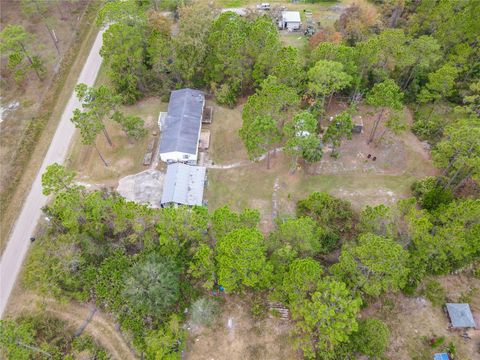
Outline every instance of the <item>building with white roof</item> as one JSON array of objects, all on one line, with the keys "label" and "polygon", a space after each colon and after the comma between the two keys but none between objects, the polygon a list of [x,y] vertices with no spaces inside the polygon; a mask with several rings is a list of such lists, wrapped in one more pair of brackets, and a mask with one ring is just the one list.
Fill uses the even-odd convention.
[{"label": "building with white roof", "polygon": [[279,20],[279,24],[278,24],[280,29],[286,29],[290,31],[299,30],[301,26],[301,21],[300,12],[296,11],[282,11],[281,15],[281,19]]}]

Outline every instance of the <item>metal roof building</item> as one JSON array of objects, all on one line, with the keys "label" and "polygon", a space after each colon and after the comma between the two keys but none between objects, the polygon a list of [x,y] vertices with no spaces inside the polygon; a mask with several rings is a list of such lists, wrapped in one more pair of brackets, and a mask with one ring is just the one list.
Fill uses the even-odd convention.
[{"label": "metal roof building", "polygon": [[192,166],[181,163],[168,164],[164,182],[161,203],[162,206],[169,205],[187,205],[192,206],[196,205],[201,206],[203,203],[203,196],[205,181],[206,168],[199,166]]},{"label": "metal roof building", "polygon": [[205,99],[203,92],[196,90],[186,88],[186,89],[172,91],[170,97],[167,114],[164,121],[159,148],[160,158],[165,162],[196,160],[200,130]]},{"label": "metal roof building", "polygon": [[471,312],[469,304],[463,303],[447,303],[446,307],[451,324],[453,328],[475,328],[476,326],[473,316]]},{"label": "metal roof building", "polygon": [[438,353],[434,354],[434,360],[450,360],[449,355],[446,353]]}]

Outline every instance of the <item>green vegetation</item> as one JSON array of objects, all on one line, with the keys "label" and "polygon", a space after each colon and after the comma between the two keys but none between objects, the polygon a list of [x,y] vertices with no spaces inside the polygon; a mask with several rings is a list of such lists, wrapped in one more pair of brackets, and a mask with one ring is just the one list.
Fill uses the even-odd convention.
[{"label": "green vegetation", "polygon": [[424,291],[425,297],[433,304],[431,305],[437,306],[439,307],[444,305],[445,301],[445,291],[439,282],[435,280],[429,280],[425,283],[424,287]]},{"label": "green vegetation", "polygon": [[30,48],[35,40],[33,35],[29,33],[20,25],[7,25],[0,33],[0,50],[3,54],[8,55],[8,68],[14,72],[14,77],[17,82],[23,81],[29,69],[34,71],[39,80],[42,80],[44,75],[45,70],[43,66],[43,61],[39,56],[34,54]]},{"label": "green vegetation", "polygon": [[101,360],[108,359],[108,355],[105,350],[95,343],[93,339],[87,335],[75,336],[73,330],[63,321],[45,314],[37,315],[21,315],[14,319],[0,320],[0,345],[3,353],[9,359],[15,359],[22,360],[42,358],[57,359],[75,359],[81,353],[85,356]]},{"label": "green vegetation", "polygon": [[75,109],[71,120],[80,131],[81,140],[84,145],[93,145],[100,158],[107,168],[109,163],[103,157],[96,144],[96,137],[102,131],[109,145],[113,146],[112,141],[103,122],[107,119],[112,120],[120,124],[124,132],[129,136],[138,139],[146,135],[146,131],[143,127],[144,123],[142,119],[136,116],[126,116],[118,110],[121,101],[121,97],[112,93],[111,89],[103,85],[97,88],[89,88],[84,84],[78,84],[75,89],[77,96],[82,104],[82,110]]}]

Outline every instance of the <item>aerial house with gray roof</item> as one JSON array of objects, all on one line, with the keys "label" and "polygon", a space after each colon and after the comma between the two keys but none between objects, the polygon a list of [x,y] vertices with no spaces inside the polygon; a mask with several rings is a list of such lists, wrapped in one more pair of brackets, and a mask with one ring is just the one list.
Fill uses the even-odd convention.
[{"label": "aerial house with gray roof", "polygon": [[203,92],[196,90],[185,88],[187,89],[176,90],[171,92],[167,113],[164,121],[159,148],[159,156],[161,160],[168,163],[181,162],[192,164],[197,162],[199,140],[202,121],[202,117],[205,103],[205,98]]},{"label": "aerial house with gray roof", "polygon": [[206,169],[205,167],[188,165],[181,163],[173,163],[168,165],[164,181],[161,202],[161,207],[183,205],[194,206],[199,206],[203,205],[203,196],[205,181]]}]

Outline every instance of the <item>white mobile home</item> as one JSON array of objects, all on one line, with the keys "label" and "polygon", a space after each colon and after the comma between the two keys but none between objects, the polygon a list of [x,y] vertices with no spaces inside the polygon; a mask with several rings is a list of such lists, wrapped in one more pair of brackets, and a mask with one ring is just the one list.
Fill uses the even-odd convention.
[{"label": "white mobile home", "polygon": [[159,155],[161,160],[168,163],[180,162],[189,163],[197,163],[198,148],[205,98],[203,93],[199,90],[185,89],[180,90],[172,91],[169,102],[168,111],[161,129],[161,138],[159,148]]}]

